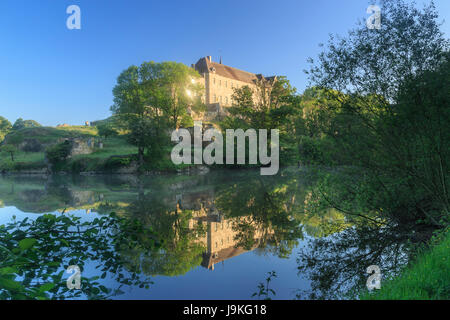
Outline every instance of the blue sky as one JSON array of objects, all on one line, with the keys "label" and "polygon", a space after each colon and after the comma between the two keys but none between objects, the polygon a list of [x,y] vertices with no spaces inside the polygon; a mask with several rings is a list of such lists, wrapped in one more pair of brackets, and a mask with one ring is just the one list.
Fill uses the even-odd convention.
[{"label": "blue sky", "polygon": [[[178,61],[188,65],[209,54],[218,62],[220,54],[225,64],[252,72],[268,75],[286,75],[301,92],[307,85],[307,79],[303,71],[307,66],[307,58],[316,56],[320,51],[318,44],[327,40],[329,33],[345,34],[359,19],[368,17],[365,11],[369,2],[365,0],[278,0],[211,0],[207,1],[187,0],[127,0],[0,0],[0,114],[13,122],[19,117],[36,120],[44,125],[56,125],[60,123],[78,124],[107,117],[112,103],[112,89],[120,72],[132,64],[139,64],[145,61]],[[81,8],[81,30],[67,30],[66,25],[66,8],[74,3]],[[435,0],[442,19],[447,18],[450,11],[450,0]],[[450,23],[445,21],[443,28],[448,38],[450,32]]]}]

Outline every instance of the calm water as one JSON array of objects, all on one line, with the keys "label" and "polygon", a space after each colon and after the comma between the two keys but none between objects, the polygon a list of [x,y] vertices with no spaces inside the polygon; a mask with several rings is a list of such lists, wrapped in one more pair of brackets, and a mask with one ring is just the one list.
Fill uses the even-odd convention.
[{"label": "calm water", "polygon": [[[104,264],[108,269],[100,283],[108,288],[118,288],[122,282],[121,292],[113,297],[119,299],[252,299],[252,294],[259,291],[257,286],[266,279],[268,272],[275,271],[277,275],[269,284],[276,293],[273,299],[318,298],[337,298],[336,294],[353,286],[364,284],[366,279],[365,268],[372,264],[378,264],[385,270],[395,270],[406,262],[402,245],[391,230],[366,228],[333,209],[307,210],[318,179],[310,171],[283,170],[276,177],[260,176],[258,171],[216,171],[201,175],[167,175],[142,177],[126,176],[106,176],[0,177],[0,225],[11,222],[13,217],[19,222],[27,217],[32,220],[46,213],[79,216],[82,222],[90,223],[113,212],[119,217],[139,222],[152,230],[151,236],[136,234],[126,235],[134,240],[122,239],[127,243],[134,241],[130,248],[114,249],[113,256],[109,253],[98,253],[83,263],[83,277],[101,276]],[[76,256],[79,248],[64,251],[64,257]],[[152,281],[148,289],[139,287],[139,282]],[[133,283],[125,282],[126,277],[135,279]],[[93,250],[88,243],[82,243],[89,250]],[[111,266],[120,266],[121,273]],[[85,237],[79,241],[94,241]],[[108,236],[99,233],[98,239]],[[118,235],[113,233],[107,237],[113,238]],[[151,237],[151,245],[145,242]]]}]

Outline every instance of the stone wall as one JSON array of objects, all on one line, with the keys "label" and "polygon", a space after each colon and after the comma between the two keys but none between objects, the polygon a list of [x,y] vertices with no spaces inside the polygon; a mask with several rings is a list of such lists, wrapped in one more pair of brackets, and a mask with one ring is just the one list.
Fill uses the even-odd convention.
[{"label": "stone wall", "polygon": [[60,139],[59,143],[60,142],[63,142],[67,140],[71,141],[73,145],[69,156],[71,157],[77,155],[81,155],[90,154],[96,150],[98,148],[103,148],[103,144],[99,141],[95,141],[97,140],[93,138],[71,138],[69,139]]}]

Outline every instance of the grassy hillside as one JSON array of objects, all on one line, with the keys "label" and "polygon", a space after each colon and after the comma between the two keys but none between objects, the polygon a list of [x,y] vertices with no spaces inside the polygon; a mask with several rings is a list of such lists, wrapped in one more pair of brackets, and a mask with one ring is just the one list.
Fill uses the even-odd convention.
[{"label": "grassy hillside", "polygon": [[137,152],[136,148],[128,143],[123,136],[113,137],[106,139],[99,137],[95,127],[77,126],[70,126],[68,127],[47,127],[25,128],[9,134],[4,140],[3,145],[13,144],[17,146],[27,140],[32,139],[43,145],[40,151],[36,152],[27,152],[19,150],[14,154],[14,161],[11,160],[10,154],[4,152],[0,152],[0,171],[15,171],[39,169],[47,167],[44,161],[45,148],[59,142],[65,138],[93,138],[101,140],[105,148],[96,150],[91,154],[74,156],[67,164],[67,168],[70,172],[73,164],[78,165],[79,169],[94,170],[105,163],[111,156],[123,156],[135,154]]},{"label": "grassy hillside", "polygon": [[24,139],[31,138],[35,139],[42,143],[55,143],[59,139],[63,138],[78,137],[88,137],[97,136],[97,130],[95,127],[79,126],[71,126],[67,127],[42,127],[26,128],[16,131],[11,132],[5,139],[5,143],[8,143],[12,140],[16,139],[20,141]]},{"label": "grassy hillside", "polygon": [[[45,162],[45,150],[49,147],[61,142],[66,138],[93,138],[97,142],[101,141],[104,144],[102,149],[96,148],[93,153],[76,155],[70,158],[64,163],[58,166],[57,171],[73,172],[74,173],[94,171],[116,173],[120,168],[130,167],[136,159],[137,151],[136,147],[128,143],[124,134],[113,137],[104,138],[99,136],[96,127],[78,126],[71,126],[67,127],[42,127],[26,128],[10,133],[3,142],[1,146],[10,145],[19,146],[27,141],[32,140],[39,146],[39,151],[34,150],[26,152],[22,148],[14,153],[14,161],[12,161],[10,154],[6,152],[0,152],[0,172],[24,172],[46,170],[47,166]],[[163,159],[158,161],[147,160],[142,169],[146,171],[174,171],[195,165],[174,165],[170,158],[170,151],[171,147],[168,148]]]}]

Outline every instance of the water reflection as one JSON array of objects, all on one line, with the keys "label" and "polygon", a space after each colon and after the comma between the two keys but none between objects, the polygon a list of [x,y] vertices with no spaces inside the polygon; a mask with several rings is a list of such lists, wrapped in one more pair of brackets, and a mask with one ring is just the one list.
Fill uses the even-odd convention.
[{"label": "water reflection", "polygon": [[[206,175],[174,175],[139,177],[133,176],[96,176],[0,177],[0,206],[6,207],[0,210],[0,225],[6,222],[1,215],[7,215],[10,206],[27,213],[54,213],[58,216],[75,213],[87,227],[102,229],[97,237],[80,237],[85,250],[72,248],[62,256],[53,252],[52,257],[60,264],[49,271],[56,273],[68,263],[82,263],[91,276],[100,275],[111,282],[99,284],[118,289],[125,285],[137,292],[147,286],[155,299],[165,297],[155,278],[159,276],[186,276],[173,285],[178,290],[197,275],[190,270],[207,270],[216,274],[216,266],[232,260],[237,266],[245,259],[233,259],[249,252],[255,253],[242,269],[231,274],[219,273],[212,281],[242,279],[216,298],[249,298],[258,284],[256,280],[247,285],[243,279],[250,278],[258,266],[265,269],[263,274],[285,263],[292,271],[280,275],[280,283],[273,282],[279,298],[311,298],[336,298],[338,290],[360,283],[366,278],[365,269],[369,264],[378,264],[387,270],[391,261],[397,267],[403,264],[405,259],[401,237],[392,237],[392,230],[369,226],[328,207],[314,212],[308,210],[306,205],[315,185],[316,177],[314,173],[287,169],[277,176],[261,177],[257,171],[213,172]],[[22,276],[43,278],[44,273],[38,273],[30,266]],[[210,294],[197,292],[194,286],[190,298],[213,298]],[[59,294],[50,297],[71,298],[70,292],[53,290]],[[111,225],[99,227],[96,217],[103,217]],[[95,281],[89,292],[83,292],[89,297],[101,297],[94,294]],[[136,293],[132,298],[142,298],[144,293]],[[56,245],[51,250],[68,250]],[[156,280],[155,285],[148,286],[149,279]],[[261,260],[260,256],[270,257],[269,262]],[[0,239],[2,245],[15,245]],[[103,243],[95,243],[101,235]],[[300,287],[291,287],[292,283],[298,283]],[[180,295],[171,298],[187,298]],[[98,248],[108,244],[109,248]],[[110,217],[111,211],[117,215]],[[116,294],[124,294],[117,289]]]}]

